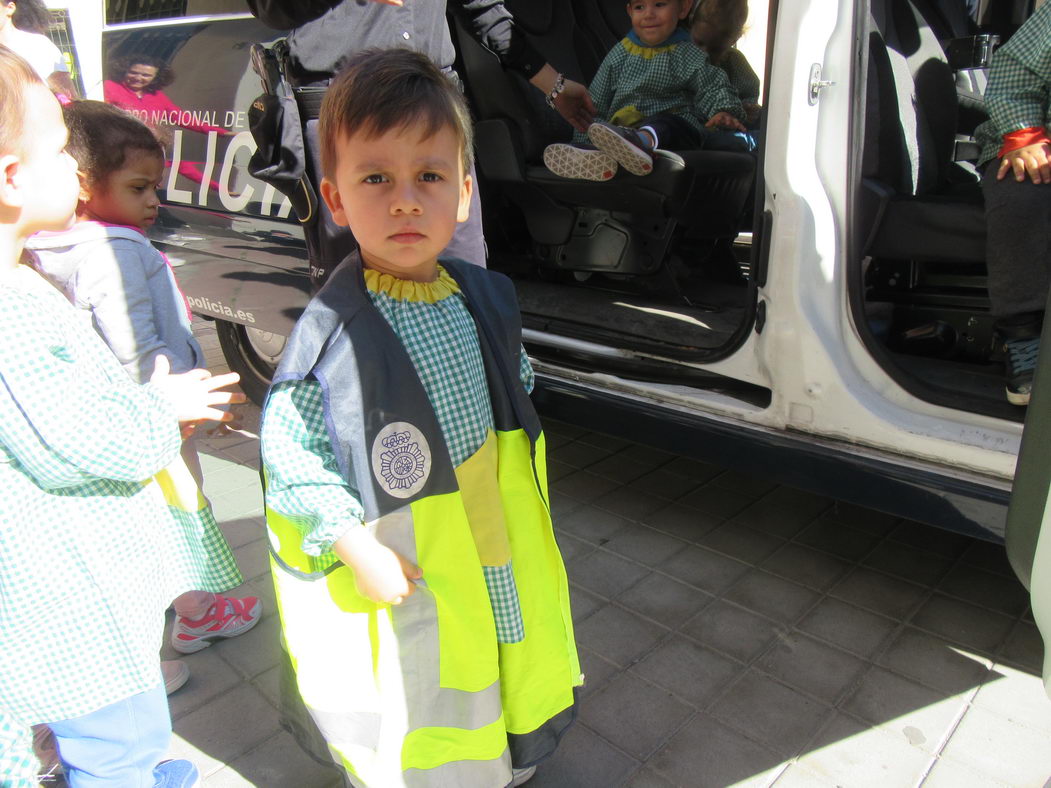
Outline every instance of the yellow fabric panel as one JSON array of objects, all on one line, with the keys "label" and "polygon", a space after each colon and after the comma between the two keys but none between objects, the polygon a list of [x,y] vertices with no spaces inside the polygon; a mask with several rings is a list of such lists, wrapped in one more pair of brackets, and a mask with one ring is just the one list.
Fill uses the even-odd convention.
[{"label": "yellow fabric panel", "polygon": [[478,451],[455,469],[456,476],[465,509],[481,564],[490,567],[504,566],[511,558],[510,546],[497,473],[498,459],[496,435],[491,430],[486,440]]},{"label": "yellow fabric panel", "polygon": [[168,506],[188,512],[196,512],[206,507],[207,503],[191,473],[181,457],[178,457],[166,468],[156,474],[152,479],[159,487]]},{"label": "yellow fabric panel", "polygon": [[499,676],[495,625],[484,577],[459,493],[430,496],[411,504],[419,565],[430,593],[434,596],[438,618],[440,683],[442,687],[477,692],[491,685]]},{"label": "yellow fabric panel", "polygon": [[629,105],[618,110],[610,117],[610,122],[615,125],[629,127],[633,127],[644,119],[644,115],[633,105]]},{"label": "yellow fabric panel", "polygon": [[499,758],[507,748],[506,732],[502,718],[488,725],[472,730],[458,728],[424,727],[409,732],[405,738],[402,754],[402,769],[430,769],[451,761],[466,760],[493,760]]},{"label": "yellow fabric panel", "polygon": [[[523,430],[498,432],[500,488],[504,501],[513,558],[513,571],[518,588],[526,638],[517,644],[500,644],[501,684],[506,727],[509,732],[519,734],[530,732],[573,703],[572,688],[583,683],[574,638],[567,577],[551,524],[545,481],[538,488],[529,456],[529,439]],[[544,443],[542,435],[537,444],[535,461],[539,478],[545,480]]]},{"label": "yellow fabric panel", "polygon": [[332,552],[318,557],[307,555],[302,549],[302,532],[293,520],[266,506],[265,517],[271,546],[274,550],[287,565],[303,573],[310,574],[323,571],[340,560]]}]

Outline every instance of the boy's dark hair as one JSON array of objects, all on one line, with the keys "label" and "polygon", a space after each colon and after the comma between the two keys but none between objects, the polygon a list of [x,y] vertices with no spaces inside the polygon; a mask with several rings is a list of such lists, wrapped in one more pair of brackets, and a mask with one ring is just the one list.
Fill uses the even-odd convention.
[{"label": "boy's dark hair", "polygon": [[7,47],[0,45],[0,105],[3,109],[0,113],[0,154],[22,153],[26,147],[23,136],[27,111],[26,98],[30,86],[35,85],[47,89],[35,70],[22,58]]},{"label": "boy's dark hair", "polygon": [[85,174],[88,183],[93,185],[103,183],[109,175],[123,167],[130,151],[136,151],[164,158],[163,148],[146,125],[121,109],[99,101],[84,100],[70,103],[63,108],[64,119],[69,131],[69,143],[66,150],[77,160],[81,172]]},{"label": "boy's dark hair", "polygon": [[691,27],[697,23],[702,22],[708,25],[712,34],[712,39],[704,42],[712,63],[719,64],[742,35],[749,14],[747,0],[700,0],[692,13],[690,20]]},{"label": "boy's dark hair", "polygon": [[[51,18],[50,13],[40,0],[17,0],[16,8],[11,21],[17,29],[27,32],[46,35],[49,27]],[[6,7],[16,0],[2,0]]]},{"label": "boy's dark hair", "polygon": [[377,136],[394,129],[419,125],[425,136],[431,136],[444,127],[451,127],[461,142],[461,154],[465,172],[470,170],[473,160],[473,129],[466,103],[457,86],[424,55],[407,49],[371,49],[360,52],[348,60],[345,67],[333,81],[325,95],[320,112],[319,137],[323,174],[332,177],[337,163],[336,145],[339,138],[361,132],[368,136]]},{"label": "boy's dark hair", "polygon": [[176,77],[173,70],[164,59],[151,55],[139,53],[134,53],[129,55],[123,55],[110,60],[107,66],[106,78],[122,84],[127,71],[134,65],[147,65],[157,69],[157,74],[151,83],[143,91],[147,93],[157,93],[173,83]]}]

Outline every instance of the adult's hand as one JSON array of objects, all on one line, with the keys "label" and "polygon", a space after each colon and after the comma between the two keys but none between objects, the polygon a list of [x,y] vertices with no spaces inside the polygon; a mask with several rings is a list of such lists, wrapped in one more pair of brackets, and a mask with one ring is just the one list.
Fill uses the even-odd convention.
[{"label": "adult's hand", "polygon": [[1024,146],[1008,152],[1003,156],[997,175],[998,180],[1004,179],[1009,171],[1013,171],[1016,182],[1023,182],[1028,174],[1034,184],[1051,183],[1051,145],[1041,142]]},{"label": "adult's hand", "polygon": [[585,132],[594,119],[596,112],[594,105],[586,87],[580,83],[566,79],[562,90],[554,100],[555,109],[578,131]]}]

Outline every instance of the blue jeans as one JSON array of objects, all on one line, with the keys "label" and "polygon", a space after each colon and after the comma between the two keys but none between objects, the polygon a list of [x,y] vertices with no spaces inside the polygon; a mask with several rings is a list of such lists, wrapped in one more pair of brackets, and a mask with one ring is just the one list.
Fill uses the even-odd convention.
[{"label": "blue jeans", "polygon": [[162,683],[156,689],[135,695],[79,717],[48,723],[54,735],[70,788],[155,788],[154,768],[167,752],[171,734],[171,722],[165,689]]}]

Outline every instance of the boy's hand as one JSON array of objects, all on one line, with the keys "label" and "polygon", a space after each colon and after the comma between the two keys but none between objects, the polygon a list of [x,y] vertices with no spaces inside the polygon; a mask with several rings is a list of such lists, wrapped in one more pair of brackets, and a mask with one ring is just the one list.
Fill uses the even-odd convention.
[{"label": "boy's hand", "polygon": [[363,528],[354,527],[333,545],[333,551],[355,572],[355,583],[360,594],[378,604],[400,605],[416,589],[413,581],[423,576],[421,570],[396,552],[382,544]]},{"label": "boy's hand", "polygon": [[246,402],[244,393],[218,390],[239,382],[239,375],[233,372],[213,377],[207,370],[197,369],[174,375],[170,373],[170,364],[166,356],[158,355],[155,361],[155,367],[150,381],[172,404],[181,423],[192,423],[209,420],[220,421],[229,421],[233,419],[233,414],[218,409],[212,406]]},{"label": "boy's hand", "polygon": [[705,125],[709,128],[713,128],[730,129],[740,131],[747,131],[746,127],[735,117],[728,112],[722,111],[712,116]]},{"label": "boy's hand", "polygon": [[1027,173],[1034,184],[1051,183],[1051,145],[1042,142],[1029,145],[1010,151],[1003,156],[997,175],[998,180],[1003,180],[1009,171],[1013,171],[1016,182],[1024,182]]}]

